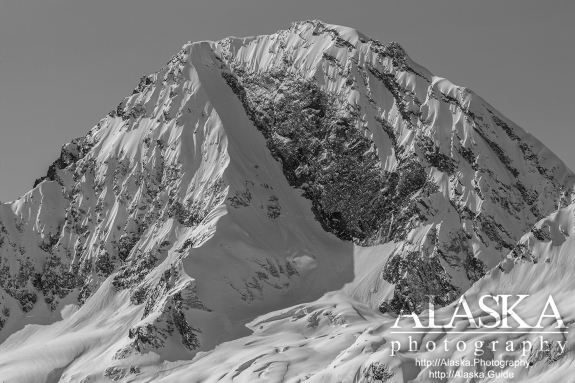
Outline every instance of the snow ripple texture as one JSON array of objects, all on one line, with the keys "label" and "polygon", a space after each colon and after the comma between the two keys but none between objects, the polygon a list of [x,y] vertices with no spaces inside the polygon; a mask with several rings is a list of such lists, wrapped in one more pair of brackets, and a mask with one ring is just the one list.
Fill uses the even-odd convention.
[{"label": "snow ripple texture", "polygon": [[[33,382],[180,381],[290,382],[313,381],[365,382],[385,379],[426,381],[428,374],[415,367],[415,359],[433,356],[419,352],[400,358],[388,356],[394,312],[423,312],[428,293],[434,294],[440,315],[449,316],[459,295],[502,291],[528,295],[535,306],[550,291],[564,297],[560,309],[575,313],[568,302],[573,224],[572,202],[574,175],[552,152],[469,89],[459,87],[414,63],[398,43],[381,44],[353,29],[308,20],[271,35],[186,44],[159,72],[142,77],[136,89],[84,136],[65,144],[58,159],[26,195],[0,207],[0,380]],[[559,382],[571,369],[565,359],[541,353],[529,356],[535,367],[522,373],[522,381],[539,381],[544,374]],[[501,334],[498,339],[529,337]],[[451,343],[458,335],[447,333],[444,337]]]}]

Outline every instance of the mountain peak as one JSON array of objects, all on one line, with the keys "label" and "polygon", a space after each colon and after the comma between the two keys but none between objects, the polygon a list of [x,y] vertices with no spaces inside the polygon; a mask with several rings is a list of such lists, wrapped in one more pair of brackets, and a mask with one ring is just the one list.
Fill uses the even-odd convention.
[{"label": "mountain peak", "polygon": [[[434,75],[410,59],[398,43],[381,44],[352,29],[316,21],[293,23],[290,29],[267,35],[188,43],[157,72],[140,78],[139,85],[84,136],[63,146],[60,156],[23,199],[0,206],[0,308],[0,340],[14,336],[0,348],[4,355],[16,355],[33,340],[28,323],[52,323],[60,334],[71,334],[81,327],[84,335],[71,339],[76,354],[60,351],[38,369],[65,365],[69,377],[105,376],[111,379],[126,377],[133,363],[149,366],[148,377],[162,362],[197,358],[221,343],[247,334],[243,325],[258,315],[310,301],[335,291],[384,312],[422,312],[431,293],[437,306],[447,306],[500,263],[538,220],[571,202],[575,175],[549,150],[473,92]],[[66,350],[59,340],[46,335],[51,349]]]}]

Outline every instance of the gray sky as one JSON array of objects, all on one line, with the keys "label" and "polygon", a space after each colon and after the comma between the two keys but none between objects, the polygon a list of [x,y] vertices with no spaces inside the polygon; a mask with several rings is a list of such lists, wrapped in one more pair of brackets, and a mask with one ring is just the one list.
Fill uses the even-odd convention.
[{"label": "gray sky", "polygon": [[157,71],[188,41],[217,40],[230,35],[245,36],[270,33],[289,27],[292,21],[319,19],[325,22],[353,27],[384,43],[394,40],[400,43],[414,60],[436,74],[473,90],[504,114],[541,140],[575,170],[575,131],[573,121],[575,78],[575,24],[572,19],[575,14],[575,2],[571,0],[535,1],[531,0],[479,1],[445,0],[406,1],[364,0],[161,0],[0,0],[0,201],[13,200],[31,189],[34,179],[46,173],[48,167],[58,156],[62,144],[84,134],[133,90],[141,76]]}]

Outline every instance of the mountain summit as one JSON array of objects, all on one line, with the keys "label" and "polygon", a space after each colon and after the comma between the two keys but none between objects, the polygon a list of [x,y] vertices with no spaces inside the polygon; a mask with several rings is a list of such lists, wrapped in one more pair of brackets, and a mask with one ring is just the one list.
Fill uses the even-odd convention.
[{"label": "mountain summit", "polygon": [[[242,337],[263,328],[263,323],[306,317],[311,328],[319,319],[301,306],[274,314],[268,313],[323,298],[316,305],[333,326],[345,324],[347,314],[379,324],[399,313],[423,312],[431,294],[436,307],[448,306],[474,285],[494,277],[490,270],[512,270],[513,256],[525,253],[527,233],[542,241],[550,236],[537,222],[572,203],[575,176],[552,152],[473,92],[439,77],[412,61],[398,43],[383,44],[349,28],[316,21],[298,22],[272,35],[186,44],[159,72],[142,77],[137,87],[86,134],[63,146],[60,156],[30,192],[15,201],[0,205],[0,343],[0,375],[10,381],[48,382],[149,381],[170,375],[167,381],[231,381],[255,363],[252,349],[238,369],[209,357],[211,350],[242,349]],[[262,366],[260,381],[273,381],[268,376],[313,377],[316,367],[291,359],[296,375]],[[210,374],[195,376],[194,363]],[[347,363],[344,371],[356,373]]]}]

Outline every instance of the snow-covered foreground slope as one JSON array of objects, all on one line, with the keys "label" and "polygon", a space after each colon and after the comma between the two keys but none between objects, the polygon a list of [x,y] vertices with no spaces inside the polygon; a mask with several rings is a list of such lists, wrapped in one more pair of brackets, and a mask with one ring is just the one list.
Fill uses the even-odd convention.
[{"label": "snow-covered foreground slope", "polygon": [[[395,42],[384,46],[354,30],[313,21],[293,24],[291,28],[272,35],[188,44],[159,72],[142,78],[139,86],[86,135],[63,146],[61,156],[31,191],[17,201],[0,205],[0,343],[0,380],[33,382],[133,380],[145,381],[165,376],[166,381],[215,380],[222,376],[253,381],[256,371],[263,381],[283,377],[297,381],[336,362],[335,375],[353,374],[379,357],[394,312],[424,310],[431,292],[436,306],[447,306],[477,282],[473,289],[501,282],[495,270],[486,279],[479,279],[502,260],[538,220],[572,201],[574,176],[556,156],[474,93],[435,76],[412,61]],[[372,352],[358,351],[356,335],[373,328]],[[265,366],[258,356],[276,350],[286,358]],[[573,229],[552,230],[553,242]],[[517,266],[506,278],[521,274],[526,266]],[[529,243],[514,250],[514,255],[532,248]],[[402,367],[413,373],[409,357]],[[323,334],[317,341],[297,342]],[[338,353],[351,347],[348,358]],[[511,271],[510,259],[503,266]],[[537,238],[545,237],[536,227]]]},{"label": "snow-covered foreground slope", "polygon": [[[205,382],[215,381],[258,382],[308,381],[313,382],[370,382],[370,366],[385,364],[390,374],[389,382],[433,382],[438,380],[430,378],[430,371],[493,372],[494,379],[488,381],[555,382],[569,382],[574,373],[572,347],[573,337],[568,330],[542,335],[534,331],[556,331],[557,322],[545,320],[541,330],[489,330],[487,335],[471,327],[468,321],[456,320],[453,334],[448,328],[438,335],[424,330],[421,335],[409,334],[418,345],[417,350],[409,353],[407,335],[394,333],[395,318],[377,311],[340,293],[329,293],[317,301],[288,308],[259,317],[248,325],[254,334],[219,346],[212,352],[200,355],[191,363],[165,363],[160,372],[142,373],[142,377],[168,382],[176,381]],[[574,204],[537,223],[532,232],[525,235],[506,261],[474,285],[465,295],[475,320],[487,318],[476,303],[479,296],[515,293],[529,295],[515,310],[530,326],[536,324],[549,296],[553,296],[563,320],[567,326],[575,321],[575,307],[573,303],[575,259],[572,255],[575,249],[574,230]],[[445,358],[474,361],[475,344],[478,340],[484,345],[496,341],[494,353],[490,347],[479,346],[484,352],[483,360],[526,361],[525,365],[507,368],[457,367],[416,366],[416,360],[433,360]],[[436,323],[446,324],[453,314],[454,305],[436,311]],[[541,342],[562,342],[549,352],[541,351]],[[429,340],[441,345],[441,350],[427,351],[423,346]],[[403,319],[398,323],[402,330],[414,330],[411,320]],[[394,340],[404,346],[392,357],[391,352]],[[465,341],[466,350],[457,350],[457,341]],[[529,262],[518,254],[522,251],[536,262]],[[505,373],[515,375],[510,379],[497,378]],[[508,352],[506,342],[512,342],[514,350]],[[530,342],[524,351],[522,342]],[[544,237],[538,241],[533,233]]]},{"label": "snow-covered foreground slope", "polygon": [[[467,319],[456,318],[453,329],[427,330],[416,329],[412,318],[402,318],[396,324],[396,318],[388,314],[383,314],[341,293],[329,293],[315,302],[298,305],[257,318],[247,326],[254,332],[250,336],[220,345],[212,352],[199,355],[191,362],[165,363],[160,371],[142,372],[141,378],[161,382],[185,381],[194,382],[370,382],[378,381],[405,382],[469,381],[462,377],[439,379],[432,373],[459,374],[484,373],[486,378],[472,381],[507,382],[572,382],[575,374],[574,335],[568,328],[558,329],[554,318],[544,318],[539,329],[519,329],[517,320],[509,316],[509,329],[474,328]],[[489,273],[464,294],[473,319],[491,325],[494,320],[478,306],[480,296],[514,294],[510,306],[518,301],[517,295],[527,295],[513,311],[530,326],[536,326],[551,295],[567,328],[575,321],[574,283],[575,271],[574,204],[539,222],[536,226],[546,234],[564,232],[541,241],[534,238],[532,233],[526,234],[504,264]],[[447,325],[451,320],[456,304],[435,311],[435,324]],[[462,366],[425,366],[417,361],[458,360]],[[476,365],[475,360],[506,362],[506,367]],[[527,249],[533,259],[541,262],[530,262],[517,256],[517,249]],[[377,368],[388,373],[388,380],[373,379]],[[420,318],[424,326],[429,325],[429,317],[424,313]],[[426,346],[429,341],[436,343],[436,349],[430,352]],[[417,343],[410,352],[410,340]],[[500,307],[488,305],[500,313]],[[398,331],[421,332],[406,334]]]}]

